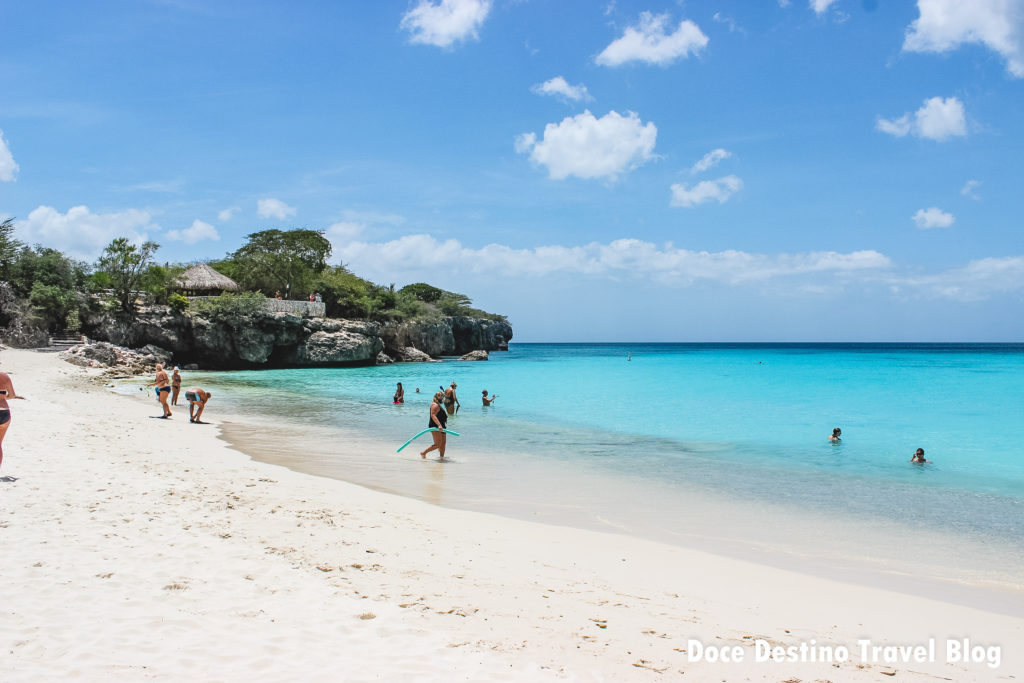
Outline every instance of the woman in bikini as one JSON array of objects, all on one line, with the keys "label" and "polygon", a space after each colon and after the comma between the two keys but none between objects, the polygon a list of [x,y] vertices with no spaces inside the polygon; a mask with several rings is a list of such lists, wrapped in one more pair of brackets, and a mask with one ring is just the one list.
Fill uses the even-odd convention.
[{"label": "woman in bikini", "polygon": [[172,390],[171,399],[171,405],[177,406],[177,403],[181,387],[182,379],[178,367],[175,367],[171,377],[171,386]]},{"label": "woman in bikini", "polygon": [[163,414],[161,417],[165,419],[169,418],[172,414],[168,404],[168,400],[171,390],[170,381],[163,364],[156,364],[156,372],[155,381],[148,384],[147,386],[157,386],[157,395],[163,409]]},{"label": "woman in bikini", "polygon": [[433,445],[421,452],[421,457],[425,458],[427,453],[434,450],[438,450],[442,460],[444,458],[446,445],[446,438],[447,434],[443,431],[446,427],[446,423],[448,415],[442,406],[445,397],[444,393],[439,391],[435,394],[429,410],[428,428],[437,428],[437,431],[430,432],[433,438]]},{"label": "woman in bikini", "polygon": [[2,464],[3,457],[2,442],[5,435],[11,424],[11,412],[8,403],[8,399],[24,399],[24,396],[18,396],[15,391],[11,379],[7,373],[0,373],[0,464]]}]

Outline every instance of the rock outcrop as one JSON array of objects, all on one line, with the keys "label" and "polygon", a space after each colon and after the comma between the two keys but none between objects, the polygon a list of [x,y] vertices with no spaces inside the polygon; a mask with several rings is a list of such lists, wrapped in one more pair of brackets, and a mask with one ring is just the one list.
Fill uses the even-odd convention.
[{"label": "rock outcrop", "polygon": [[439,356],[466,354],[471,351],[505,349],[513,331],[506,322],[462,317],[451,317],[433,321],[381,325],[373,322],[322,318],[310,318],[283,312],[257,312],[223,320],[210,320],[199,315],[175,314],[165,307],[149,307],[132,320],[107,315],[86,322],[87,336],[121,347],[139,348],[151,345],[167,352],[177,365],[194,364],[204,368],[231,369],[239,368],[371,365],[401,360],[406,362],[427,361]]},{"label": "rock outcrop", "polygon": [[138,349],[132,349],[114,345],[106,342],[96,342],[91,344],[76,345],[60,353],[61,357],[71,363],[85,367],[102,368],[110,368],[125,374],[138,374],[151,373],[155,364],[160,363],[168,364],[173,355],[167,350],[151,345]]},{"label": "rock outcrop", "polygon": [[463,355],[458,359],[461,361],[485,361],[489,360],[489,355],[487,351],[483,350],[475,350]]}]

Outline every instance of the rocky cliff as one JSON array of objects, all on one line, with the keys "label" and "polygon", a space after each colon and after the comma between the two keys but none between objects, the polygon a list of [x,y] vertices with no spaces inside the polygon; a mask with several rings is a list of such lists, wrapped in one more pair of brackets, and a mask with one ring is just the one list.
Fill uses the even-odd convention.
[{"label": "rocky cliff", "polygon": [[366,365],[423,357],[411,350],[418,350],[431,357],[463,354],[473,350],[506,350],[513,330],[504,322],[454,316],[433,322],[380,325],[374,322],[321,318],[306,318],[286,313],[263,312],[247,315],[229,322],[209,320],[197,315],[175,314],[165,307],[153,307],[143,311],[136,319],[128,320],[107,315],[88,322],[86,332],[89,337],[124,347],[138,348],[150,345],[169,351],[178,365],[196,363],[199,367],[223,369],[309,366]]}]

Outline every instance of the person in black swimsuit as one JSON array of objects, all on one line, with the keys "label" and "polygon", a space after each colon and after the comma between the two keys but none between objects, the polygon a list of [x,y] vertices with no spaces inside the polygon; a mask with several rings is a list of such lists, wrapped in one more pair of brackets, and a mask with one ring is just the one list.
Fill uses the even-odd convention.
[{"label": "person in black swimsuit", "polygon": [[445,396],[443,392],[437,392],[434,397],[429,410],[428,428],[436,428],[437,431],[431,432],[433,440],[433,445],[421,452],[421,457],[425,458],[427,453],[435,449],[439,451],[440,459],[444,458],[446,446],[446,438],[447,434],[443,431],[445,429],[448,415],[442,406]]},{"label": "person in black swimsuit", "polygon": [[24,397],[17,395],[9,375],[5,373],[0,372],[0,464],[2,464],[3,457],[2,442],[5,435],[11,424],[11,413],[7,399],[24,399]]}]

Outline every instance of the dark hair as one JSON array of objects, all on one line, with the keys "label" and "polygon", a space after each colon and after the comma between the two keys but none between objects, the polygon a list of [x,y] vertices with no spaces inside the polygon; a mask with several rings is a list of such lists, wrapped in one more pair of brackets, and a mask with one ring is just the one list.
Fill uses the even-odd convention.
[{"label": "dark hair", "polygon": [[839,427],[835,427],[833,430],[833,434],[840,433],[841,433],[841,429]]}]

